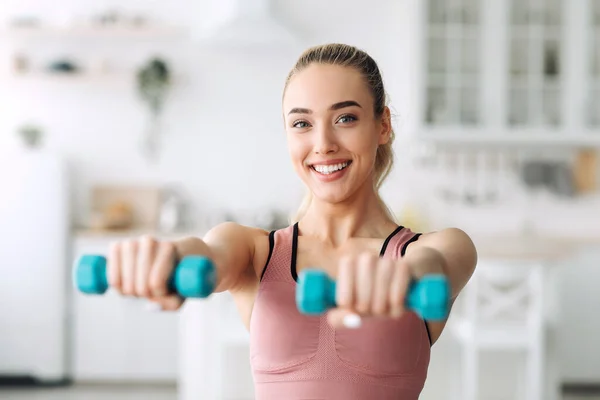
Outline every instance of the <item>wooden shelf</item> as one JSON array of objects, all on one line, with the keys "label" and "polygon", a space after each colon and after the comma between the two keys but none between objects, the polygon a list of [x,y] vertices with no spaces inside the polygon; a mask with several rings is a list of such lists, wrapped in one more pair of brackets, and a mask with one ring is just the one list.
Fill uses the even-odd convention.
[{"label": "wooden shelf", "polygon": [[26,27],[13,27],[5,28],[0,30],[0,36],[12,39],[39,39],[62,38],[96,38],[119,39],[133,39],[182,38],[186,36],[186,30],[182,28],[169,26],[124,26],[106,27],[89,25],[81,25],[68,27],[54,26]]},{"label": "wooden shelf", "polygon": [[122,72],[109,72],[105,73],[85,72],[74,73],[34,72],[20,74],[8,73],[0,74],[0,80],[7,82],[19,82],[38,81],[64,83],[79,83],[86,82],[90,83],[99,82],[103,83],[112,82],[134,81],[135,77],[134,71],[130,73]]},{"label": "wooden shelf", "polygon": [[[544,90],[549,90],[560,91],[562,88],[562,80],[554,78],[549,78],[543,75],[537,74],[531,74],[527,75],[511,75],[509,81],[510,89],[523,90],[539,90],[540,92]],[[539,80],[533,80],[532,77],[539,78]]]},{"label": "wooden shelf", "polygon": [[517,26],[510,26],[510,37],[514,39],[537,39],[560,40],[562,36],[561,28],[555,26],[533,25],[521,25]]},{"label": "wooden shelf", "polygon": [[427,76],[427,88],[438,88],[442,89],[447,88],[478,88],[480,76],[478,73],[471,73],[467,72],[459,73],[429,72]]},{"label": "wooden shelf", "polygon": [[431,128],[414,135],[419,140],[423,140],[436,143],[443,143],[461,145],[498,146],[542,146],[581,147],[589,147],[600,148],[600,130],[579,134],[572,134],[559,129],[546,128],[542,129],[526,129],[512,128],[492,133],[486,128],[469,128],[464,126],[460,126],[455,128]]},{"label": "wooden shelf", "polygon": [[448,29],[446,25],[437,25],[429,26],[428,29],[430,39],[437,39],[446,41],[467,40],[475,40],[480,38],[479,26],[462,25],[457,24],[451,25],[452,29]]}]

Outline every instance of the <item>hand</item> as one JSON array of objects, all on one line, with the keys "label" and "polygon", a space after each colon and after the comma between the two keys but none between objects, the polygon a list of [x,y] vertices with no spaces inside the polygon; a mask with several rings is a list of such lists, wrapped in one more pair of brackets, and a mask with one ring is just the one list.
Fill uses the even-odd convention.
[{"label": "hand", "polygon": [[150,299],[158,307],[163,310],[178,310],[184,301],[178,295],[168,292],[167,283],[174,269],[178,259],[177,248],[174,242],[164,241],[160,242],[151,236],[143,236],[138,239],[121,241],[112,244],[107,262],[108,279],[109,285],[124,295]]},{"label": "hand", "polygon": [[440,254],[430,249],[417,249],[402,259],[394,260],[386,258],[384,259],[370,253],[347,257],[340,261],[336,287],[336,299],[337,307],[328,313],[328,320],[332,326],[339,327],[358,328],[363,317],[376,317],[399,318],[406,312],[405,301],[411,281],[429,273],[443,273],[443,261]]}]

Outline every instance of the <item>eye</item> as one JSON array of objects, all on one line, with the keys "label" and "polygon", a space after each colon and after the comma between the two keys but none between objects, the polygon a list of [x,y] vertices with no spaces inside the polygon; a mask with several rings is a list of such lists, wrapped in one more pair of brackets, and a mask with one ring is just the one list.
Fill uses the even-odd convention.
[{"label": "eye", "polygon": [[345,123],[350,123],[356,121],[357,119],[354,115],[348,114],[344,114],[346,115],[343,115],[338,118],[338,122]]},{"label": "eye", "polygon": [[303,120],[297,120],[299,121],[295,121],[292,125],[292,127],[297,128],[306,128],[309,126],[308,122],[307,122]]}]

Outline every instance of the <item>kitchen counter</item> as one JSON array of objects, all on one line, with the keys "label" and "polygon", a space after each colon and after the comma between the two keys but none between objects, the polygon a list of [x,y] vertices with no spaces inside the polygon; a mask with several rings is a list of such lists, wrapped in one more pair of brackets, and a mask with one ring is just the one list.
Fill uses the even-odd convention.
[{"label": "kitchen counter", "polygon": [[600,247],[600,236],[583,236],[579,237],[571,236],[567,236],[515,235],[506,235],[504,236],[473,236],[472,239],[477,249],[480,258],[496,258],[526,260],[542,259],[549,260],[558,260],[567,258],[579,252],[582,248],[591,247]]}]

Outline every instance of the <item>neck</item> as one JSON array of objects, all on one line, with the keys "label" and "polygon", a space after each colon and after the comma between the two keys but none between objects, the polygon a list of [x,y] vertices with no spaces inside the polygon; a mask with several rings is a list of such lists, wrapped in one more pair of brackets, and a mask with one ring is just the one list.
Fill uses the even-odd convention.
[{"label": "neck", "polygon": [[356,195],[342,203],[327,203],[314,197],[306,213],[298,223],[303,235],[315,236],[335,247],[339,246],[354,237],[380,238],[388,235],[390,231],[396,227],[395,223],[388,215],[376,192],[372,189],[362,194]]}]

